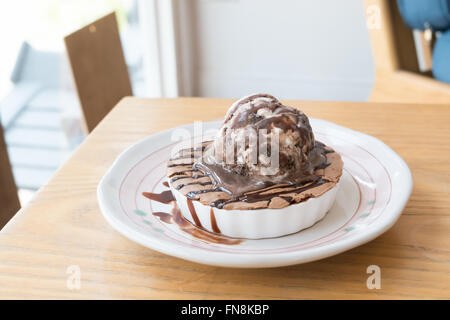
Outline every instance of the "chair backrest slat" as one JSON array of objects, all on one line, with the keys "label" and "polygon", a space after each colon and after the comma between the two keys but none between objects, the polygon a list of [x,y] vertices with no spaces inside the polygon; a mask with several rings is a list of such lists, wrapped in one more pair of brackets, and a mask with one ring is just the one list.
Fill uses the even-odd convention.
[{"label": "chair backrest slat", "polygon": [[123,52],[115,13],[111,13],[79,30],[65,37],[65,44],[79,98],[83,113],[87,131],[91,132],[96,126],[121,98],[132,95],[132,89],[127,67]]},{"label": "chair backrest slat", "polygon": [[13,176],[11,166],[9,160],[2,127],[0,125],[0,229],[11,219],[20,208],[20,203],[18,197],[16,185]]}]

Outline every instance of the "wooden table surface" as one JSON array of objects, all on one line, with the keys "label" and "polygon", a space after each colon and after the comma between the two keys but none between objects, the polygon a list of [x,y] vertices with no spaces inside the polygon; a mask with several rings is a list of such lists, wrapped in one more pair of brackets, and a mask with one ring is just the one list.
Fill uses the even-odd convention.
[{"label": "wooden table surface", "polygon": [[[414,183],[413,193],[402,215],[393,228],[372,242],[333,257],[307,264],[271,269],[231,269],[206,266],[167,256],[141,246],[123,237],[103,219],[97,203],[96,188],[99,181],[115,159],[126,147],[155,132],[199,120],[211,120],[223,117],[232,100],[191,98],[175,99],[149,99],[125,98],[102,122],[30,203],[18,213],[0,233],[0,298],[89,298],[204,299],[327,298],[373,299],[388,298],[450,298],[450,105],[419,105],[331,102],[310,102],[288,101],[291,105],[299,107],[309,116],[324,119],[380,138],[405,159],[412,171]],[[374,264],[381,267],[381,289],[368,290],[366,267]],[[67,286],[67,268],[74,265],[79,266],[81,273],[81,289],[70,290]]]}]

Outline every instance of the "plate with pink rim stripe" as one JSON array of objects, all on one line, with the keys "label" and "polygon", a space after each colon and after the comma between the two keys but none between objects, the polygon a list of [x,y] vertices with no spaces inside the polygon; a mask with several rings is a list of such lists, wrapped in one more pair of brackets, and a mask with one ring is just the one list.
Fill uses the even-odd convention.
[{"label": "plate with pink rim stripe", "polygon": [[[330,146],[340,153],[344,162],[344,170],[335,203],[324,219],[307,229],[284,237],[255,240],[225,238],[196,228],[177,214],[168,189],[165,168],[171,153],[187,143],[210,140],[221,122],[210,122],[185,125],[150,136],[134,144],[119,156],[100,182],[98,188],[98,200],[105,219],[119,232],[134,241],[154,250],[176,257],[204,264],[229,267],[274,267],[309,262],[337,254],[370,241],[389,229],[399,217],[409,198],[412,188],[412,177],[407,164],[391,149],[378,139],[323,120],[310,119],[316,139]],[[151,200],[143,195],[147,192],[161,195],[159,201]]]}]

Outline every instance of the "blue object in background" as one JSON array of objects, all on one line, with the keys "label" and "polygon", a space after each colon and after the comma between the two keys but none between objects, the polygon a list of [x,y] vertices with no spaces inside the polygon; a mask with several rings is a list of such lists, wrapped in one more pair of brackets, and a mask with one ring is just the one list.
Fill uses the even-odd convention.
[{"label": "blue object in background", "polygon": [[440,35],[435,44],[433,55],[433,62],[432,69],[433,75],[437,80],[445,82],[450,84],[450,29]]},{"label": "blue object in background", "polygon": [[445,30],[450,29],[450,0],[397,0],[398,8],[403,19],[408,26],[414,29],[423,30],[429,27],[434,30]]}]

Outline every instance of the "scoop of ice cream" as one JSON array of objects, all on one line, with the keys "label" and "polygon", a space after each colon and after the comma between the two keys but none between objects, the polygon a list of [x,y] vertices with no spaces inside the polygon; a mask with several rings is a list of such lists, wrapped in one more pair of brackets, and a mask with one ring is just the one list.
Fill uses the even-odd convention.
[{"label": "scoop of ice cream", "polygon": [[307,117],[304,113],[297,109],[284,105],[273,96],[266,94],[255,94],[239,100],[232,105],[229,110],[212,146],[214,153],[214,161],[237,174],[244,175],[278,175],[277,180],[281,180],[291,171],[305,170],[313,169],[308,166],[311,150],[313,150],[315,142],[313,133]]},{"label": "scoop of ice cream", "polygon": [[203,165],[198,166],[202,171],[206,171],[218,185],[228,181],[227,185],[240,184],[257,184],[252,187],[244,188],[246,191],[273,184],[282,183],[294,184],[306,180],[312,176],[317,165],[324,162],[326,158],[317,148],[313,133],[307,116],[298,109],[284,105],[273,96],[266,94],[255,94],[241,99],[234,103],[228,111],[215,139],[205,151],[203,159]]}]

